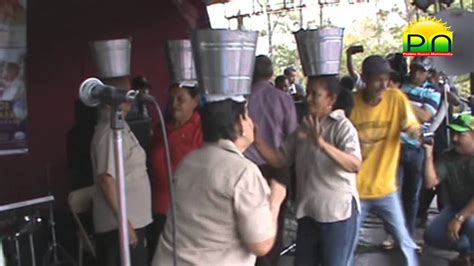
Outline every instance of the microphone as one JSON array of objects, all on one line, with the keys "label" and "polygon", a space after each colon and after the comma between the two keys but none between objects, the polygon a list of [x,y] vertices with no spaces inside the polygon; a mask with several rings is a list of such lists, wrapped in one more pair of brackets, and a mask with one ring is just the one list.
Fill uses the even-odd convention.
[{"label": "microphone", "polygon": [[90,107],[94,107],[102,103],[110,105],[118,105],[124,102],[133,102],[138,94],[138,91],[131,90],[127,91],[118,89],[112,86],[104,85],[99,79],[95,78],[88,78],[80,84],[79,92],[79,96],[81,100],[85,105]]}]

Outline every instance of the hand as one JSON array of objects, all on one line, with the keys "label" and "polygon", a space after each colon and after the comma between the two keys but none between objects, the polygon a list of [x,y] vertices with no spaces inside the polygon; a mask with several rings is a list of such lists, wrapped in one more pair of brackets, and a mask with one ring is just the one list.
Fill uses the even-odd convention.
[{"label": "hand", "polygon": [[349,55],[358,54],[356,53],[361,53],[364,51],[359,50],[357,46],[351,45],[353,46],[348,47],[346,51],[347,54]]},{"label": "hand", "polygon": [[418,126],[414,126],[410,127],[405,130],[404,131],[408,134],[410,138],[420,140],[422,140],[422,128]]},{"label": "hand", "polygon": [[303,122],[307,127],[309,129],[307,133],[307,138],[309,138],[315,145],[320,146],[325,143],[325,142],[322,136],[322,129],[318,118],[313,118],[313,116],[309,115],[303,119]]},{"label": "hand", "polygon": [[270,198],[272,207],[273,206],[277,206],[279,207],[285,198],[286,196],[286,188],[284,185],[273,179],[270,182],[271,196]]},{"label": "hand", "polygon": [[459,238],[459,232],[461,228],[462,224],[462,222],[456,219],[452,219],[448,225],[447,235],[450,240],[457,241]]},{"label": "hand", "polygon": [[138,237],[136,232],[134,228],[133,227],[130,222],[128,222],[129,236],[129,241],[131,246],[135,248],[136,247],[137,247],[139,240],[138,242]]}]

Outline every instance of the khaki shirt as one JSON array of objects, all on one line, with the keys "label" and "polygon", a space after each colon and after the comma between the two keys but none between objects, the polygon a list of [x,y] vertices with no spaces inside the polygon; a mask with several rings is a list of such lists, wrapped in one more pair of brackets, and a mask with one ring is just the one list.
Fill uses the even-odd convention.
[{"label": "khaki shirt", "polygon": [[[146,156],[144,151],[126,123],[122,134],[123,140],[123,145],[125,176],[126,196],[128,219],[135,229],[142,228],[152,222],[151,213],[151,190],[146,167]],[[104,173],[116,178],[114,151],[114,136],[113,132],[110,128],[110,119],[107,117],[102,117],[96,126],[92,142],[91,151],[94,178],[97,190],[93,199],[93,218],[96,231],[100,233],[118,229],[118,217],[115,216],[107,203],[103,193],[97,182],[97,176]]]},{"label": "khaki shirt", "polygon": [[[305,125],[301,125],[289,137],[282,148],[282,151],[289,165],[295,165],[297,184],[297,190],[296,199],[297,207],[296,214],[297,218],[308,216],[321,223],[335,222],[348,219],[352,213],[352,200],[355,199],[359,208],[359,199],[356,182],[356,173],[349,173],[312,142],[305,138],[301,132],[305,130]],[[341,150],[358,158],[361,159],[361,153],[357,131],[350,121],[345,116],[343,110],[335,110],[324,120],[320,123],[324,140]]]},{"label": "khaki shirt", "polygon": [[[276,230],[272,217],[270,207],[270,190],[258,167],[242,155],[232,141],[222,140],[217,143],[207,143],[200,149],[187,156],[178,167],[175,173],[174,182],[176,200],[177,256],[179,265],[201,265],[210,266],[217,265],[222,266],[231,265],[242,266],[255,264],[256,258],[247,248],[249,243],[257,243],[273,238]],[[153,266],[167,266],[172,265],[172,221],[168,218],[152,263]]]}]

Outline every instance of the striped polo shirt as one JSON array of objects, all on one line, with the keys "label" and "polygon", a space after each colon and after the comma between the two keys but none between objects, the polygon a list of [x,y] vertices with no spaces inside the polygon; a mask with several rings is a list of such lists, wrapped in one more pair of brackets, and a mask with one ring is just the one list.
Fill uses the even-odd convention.
[{"label": "striped polo shirt", "polygon": [[[426,81],[422,86],[416,86],[412,84],[408,83],[404,83],[401,88],[401,89],[407,96],[412,104],[417,107],[426,109],[430,111],[434,117],[438,110],[440,103],[441,99],[441,95],[430,82]],[[415,146],[421,146],[420,140],[411,138],[408,134],[402,132],[401,138],[404,144],[407,144]],[[430,126],[432,121],[428,121],[423,124],[423,128],[424,132],[427,132]]]}]

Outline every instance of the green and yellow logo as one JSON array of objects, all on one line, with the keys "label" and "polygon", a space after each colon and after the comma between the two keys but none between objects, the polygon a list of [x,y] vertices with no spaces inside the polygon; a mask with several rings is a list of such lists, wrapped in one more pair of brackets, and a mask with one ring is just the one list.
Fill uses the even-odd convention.
[{"label": "green and yellow logo", "polygon": [[403,56],[453,56],[453,33],[450,28],[446,23],[438,19],[432,18],[421,18],[412,22],[407,26],[405,28],[403,32]]}]

